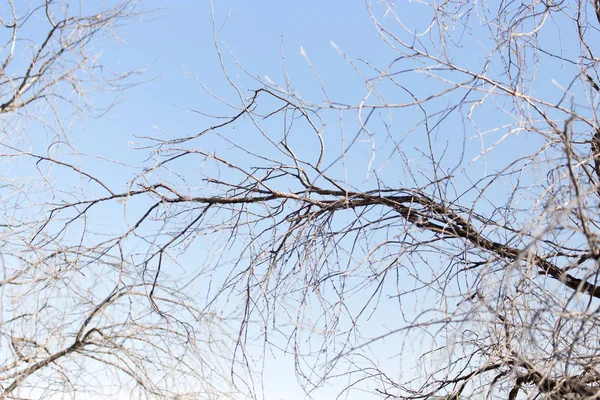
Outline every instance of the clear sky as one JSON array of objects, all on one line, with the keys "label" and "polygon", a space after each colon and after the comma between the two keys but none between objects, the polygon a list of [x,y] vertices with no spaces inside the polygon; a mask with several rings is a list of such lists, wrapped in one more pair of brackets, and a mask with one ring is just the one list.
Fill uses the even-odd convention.
[{"label": "clear sky", "polygon": [[[128,150],[136,140],[133,136],[153,136],[160,129],[181,136],[192,134],[208,126],[208,120],[185,110],[189,108],[208,113],[219,113],[222,109],[187,73],[191,74],[219,96],[235,98],[222,73],[214,46],[210,3],[206,1],[144,1],[144,8],[157,8],[140,23],[130,23],[118,30],[120,42],[109,40],[101,47],[104,62],[123,71],[140,68],[146,68],[140,79],[147,81],[121,94],[121,103],[102,118],[85,120],[85,129],[77,144],[79,152],[99,155],[133,165],[141,165],[146,155],[143,151]],[[364,94],[364,83],[333,46],[332,41],[352,59],[360,57],[375,64],[386,65],[389,61],[389,54],[372,25],[363,1],[334,0],[325,2],[313,0],[299,2],[277,1],[218,1],[214,3],[216,24],[222,26],[219,36],[250,74],[279,83],[283,81],[281,57],[283,51],[286,67],[297,91],[311,101],[320,102],[323,98],[318,81],[301,53],[301,46],[327,85],[331,100],[355,104]],[[264,377],[264,398],[290,400],[306,398],[297,382],[293,356],[274,353],[272,357],[267,355]],[[380,365],[393,375],[401,372],[399,355],[402,351],[397,340],[391,337],[378,344]],[[83,166],[96,172],[107,181],[121,186],[124,174],[114,172],[120,168],[100,167],[93,158],[82,157]],[[384,314],[372,316],[373,329],[364,328],[365,336],[376,336],[384,325],[388,328],[399,327]],[[350,382],[342,378],[334,385],[328,384],[313,395],[317,399],[333,398]],[[248,89],[255,89],[258,85],[235,70],[232,76]],[[361,161],[359,182],[366,177],[366,159]],[[354,392],[350,399],[363,399],[371,396],[363,392]],[[211,144],[209,139],[201,145],[210,150]],[[193,259],[199,250],[185,256]],[[367,142],[365,150],[367,155],[371,147]],[[133,178],[135,169],[127,169]],[[407,367],[406,354],[402,364]]]},{"label": "clear sky", "polygon": [[[140,137],[163,135],[188,136],[205,129],[211,121],[192,110],[221,115],[225,109],[206,93],[196,79],[218,96],[235,101],[236,95],[224,77],[214,45],[210,2],[206,0],[191,1],[143,1],[143,7],[156,10],[142,18],[141,23],[130,23],[118,30],[119,39],[97,44],[105,63],[122,71],[145,68],[139,79],[144,82],[120,94],[121,102],[100,119],[85,119],[83,132],[75,135],[83,166],[120,190],[127,190],[123,178],[131,179],[143,168],[147,153],[133,150]],[[309,58],[327,87],[328,95],[333,102],[357,104],[366,94],[364,80],[339,53],[336,46],[365,71],[371,69],[360,60],[366,60],[376,68],[385,69],[395,57],[373,26],[363,0],[248,1],[238,0],[214,0],[214,14],[219,37],[249,74],[279,84],[283,83],[282,54],[294,88],[308,102],[321,103],[324,99],[319,82],[305,56]],[[466,160],[474,159],[484,148],[501,139],[506,131],[491,131],[488,136],[467,139],[471,128],[463,128],[466,121],[452,116],[444,124],[457,123],[459,135],[433,129],[434,137],[441,139],[431,144],[435,151],[447,151],[443,164],[449,174],[459,163],[480,178],[505,160],[482,157],[473,163],[463,162],[459,154],[464,145]],[[394,148],[387,142],[377,142],[377,158],[371,159],[372,141],[361,135],[344,170],[349,184],[375,188],[374,169],[392,186],[406,178],[398,171],[402,160],[387,157]],[[416,337],[408,343],[393,335],[377,342],[370,350],[391,378],[411,376],[410,368],[415,354],[431,345],[429,337]],[[296,381],[293,356],[274,352],[266,357],[263,392],[265,399],[305,399]],[[377,309],[366,321],[360,331],[367,339],[403,327],[396,315],[397,298],[383,298]],[[423,118],[412,109],[394,111],[395,127],[404,147],[422,143],[424,139],[410,130]],[[406,26],[407,31],[427,27],[431,18],[417,1],[398,1],[403,19],[415,27]],[[474,116],[482,131],[506,124],[506,117],[489,112],[503,105],[481,105],[482,111]],[[224,57],[233,81],[240,87],[250,90],[261,86],[240,71],[230,57]],[[468,59],[469,51],[485,49],[487,43],[482,35],[478,43],[472,41],[454,54],[465,55],[465,65],[476,69],[481,67],[481,59]],[[315,399],[329,399],[338,394],[348,381],[343,378],[313,394]],[[406,318],[420,309],[437,306],[425,298],[416,298],[402,305]],[[427,93],[432,80],[407,74],[407,86],[414,86],[415,94]],[[325,121],[333,127],[325,132],[334,146],[339,144],[335,125],[340,123],[333,117]],[[521,151],[529,139],[523,136],[498,153]],[[131,167],[113,167],[84,154],[93,154],[131,165]],[[201,143],[205,150],[222,149],[223,144],[208,137]],[[200,256],[205,249],[197,247],[181,257],[180,264]],[[298,151],[311,158],[315,149],[307,144],[298,143]],[[244,137],[244,122],[236,126],[241,142],[254,139]],[[186,177],[192,180],[196,165],[184,165]],[[348,395],[348,399],[368,399],[367,394],[357,391]],[[386,11],[375,4],[374,13],[384,20]],[[364,297],[348,300],[348,307],[359,306]],[[348,115],[348,126],[357,127],[356,115]],[[470,178],[457,183],[457,192],[468,186]],[[433,108],[452,100],[444,98],[431,103]],[[394,93],[395,87],[382,85],[382,93]],[[407,101],[405,92],[400,92],[397,102]],[[384,115],[377,127],[384,128],[386,120]],[[541,72],[540,79],[550,80],[548,76]],[[417,285],[412,281],[397,284]],[[409,161],[419,164],[416,156]]]}]

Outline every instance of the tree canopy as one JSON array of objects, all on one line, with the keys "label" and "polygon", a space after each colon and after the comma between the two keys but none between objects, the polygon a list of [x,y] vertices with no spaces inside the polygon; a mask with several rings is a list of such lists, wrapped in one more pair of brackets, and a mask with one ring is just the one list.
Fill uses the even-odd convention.
[{"label": "tree canopy", "polygon": [[[4,397],[30,382],[53,393],[72,392],[98,371],[113,371],[143,397],[232,396],[235,390],[260,399],[262,367],[271,354],[288,354],[307,396],[319,397],[319,390],[330,382],[342,382],[341,395],[390,399],[465,398],[591,399],[600,396],[599,343],[600,125],[598,121],[600,5],[598,1],[468,1],[396,2],[365,2],[365,9],[385,53],[373,61],[348,53],[332,41],[332,51],[354,75],[353,81],[336,82],[336,76],[320,73],[326,61],[310,58],[310,49],[300,48],[316,91],[295,83],[282,46],[281,76],[270,78],[249,70],[221,38],[220,15],[213,15],[215,52],[229,90],[216,92],[197,75],[190,77],[212,100],[209,106],[189,109],[197,114],[200,125],[194,134],[160,131],[135,139],[145,163],[133,178],[115,185],[54,155],[10,146],[3,133],[3,157],[66,170],[80,178],[74,182],[51,182],[41,168],[36,192],[13,183],[5,187],[3,302],[20,305],[4,313],[0,326],[6,360],[0,370]],[[29,12],[47,14],[49,44],[55,30],[66,35],[47,56],[40,38],[28,65],[6,79],[13,91],[2,95],[3,125],[7,127],[19,118],[34,118],[28,110],[61,82],[84,82],[78,73],[66,74],[88,58],[64,58],[63,49],[84,45],[96,21],[116,21],[131,3],[84,18],[54,17],[53,1]],[[123,218],[108,228],[99,223],[107,209]],[[127,76],[119,76],[115,84],[127,84]],[[78,36],[68,33],[73,22]]]}]

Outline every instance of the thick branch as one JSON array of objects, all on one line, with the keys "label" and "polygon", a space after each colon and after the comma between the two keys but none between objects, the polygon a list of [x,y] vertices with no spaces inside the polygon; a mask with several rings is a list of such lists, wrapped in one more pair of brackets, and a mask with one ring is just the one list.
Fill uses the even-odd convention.
[{"label": "thick branch", "polygon": [[[262,194],[255,196],[249,195],[238,197],[222,197],[218,196],[202,197],[183,196],[173,189],[162,184],[147,188],[160,197],[162,201],[173,203],[191,202],[209,204],[207,205],[220,204],[224,205],[262,203],[275,200],[288,199],[317,206],[326,212],[334,212],[341,209],[359,208],[376,205],[380,205],[393,208],[406,220],[420,228],[435,233],[466,241],[479,248],[490,252],[512,263],[528,257],[534,265],[538,267],[540,274],[547,275],[559,281],[571,289],[584,293],[600,299],[600,287],[567,273],[562,269],[537,254],[532,255],[530,250],[518,248],[494,241],[484,236],[470,223],[453,210],[447,207],[443,203],[437,202],[420,193],[413,193],[409,190],[399,189],[396,193],[407,193],[403,195],[382,195],[375,191],[365,192],[347,192],[321,189],[316,187],[310,188],[309,193],[314,196],[307,196],[305,192],[298,193],[274,191],[266,195]],[[157,188],[164,188],[177,196],[171,197],[158,193]],[[324,199],[317,199],[315,195],[322,195]]]}]

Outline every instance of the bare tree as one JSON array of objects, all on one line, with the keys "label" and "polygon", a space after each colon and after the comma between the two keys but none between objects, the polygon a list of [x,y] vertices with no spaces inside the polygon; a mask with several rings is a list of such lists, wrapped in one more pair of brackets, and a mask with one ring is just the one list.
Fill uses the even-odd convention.
[{"label": "bare tree", "polygon": [[[113,250],[129,240],[147,242],[149,250],[131,257],[131,270],[143,271],[150,301],[161,316],[172,312],[160,300],[171,293],[164,266],[179,263],[192,274],[198,261],[185,260],[190,248],[213,249],[201,264],[207,298],[203,310],[238,321],[235,360],[251,368],[257,366],[252,343],[263,342],[265,350],[294,353],[298,376],[309,394],[328,380],[345,379],[347,392],[367,388],[382,398],[492,398],[591,399],[600,397],[599,243],[598,101],[600,94],[597,47],[600,24],[599,1],[470,1],[395,2],[386,0],[365,7],[390,56],[386,65],[355,58],[333,45],[363,83],[363,95],[354,102],[331,91],[319,75],[318,63],[302,51],[322,92],[321,99],[311,100],[296,90],[284,66],[279,84],[247,73],[214,33],[218,56],[233,94],[215,94],[227,112],[192,136],[168,135],[152,137],[141,150],[150,152],[153,160],[124,193],[110,192],[51,207],[34,242],[51,240],[50,225],[62,232],[88,216],[95,208],[126,200],[130,222],[123,233],[99,248]],[[122,293],[116,290],[103,302],[95,301],[64,349],[110,342],[111,328],[89,322]],[[107,253],[73,252],[112,269]],[[23,341],[20,359],[44,352],[42,347]],[[381,357],[394,358],[404,372],[400,375],[383,365]],[[41,260],[66,258],[63,265],[79,265],[60,253],[49,253]],[[234,80],[233,69],[247,77]],[[56,351],[37,360],[52,360]],[[242,380],[258,395],[250,380]],[[113,262],[124,266],[124,257]]]},{"label": "bare tree", "polygon": [[[0,7],[0,22],[4,33],[0,49],[0,157],[2,161],[1,189],[3,213],[1,217],[0,338],[0,398],[80,398],[84,396],[118,398],[221,398],[227,389],[219,364],[228,352],[217,330],[220,325],[216,316],[201,310],[189,291],[183,290],[181,282],[165,279],[153,286],[162,291],[153,301],[170,314],[157,315],[147,300],[149,287],[130,258],[132,249],[120,240],[105,242],[106,225],[88,224],[89,208],[84,202],[101,194],[122,200],[108,185],[82,168],[77,150],[71,143],[72,135],[79,130],[78,117],[85,115],[100,116],[115,103],[116,93],[140,81],[133,79],[138,72],[113,72],[99,58],[102,42],[116,35],[116,29],[124,22],[146,14],[135,1],[123,1],[106,3],[55,1],[15,2],[8,0]],[[106,208],[101,211],[105,218],[112,211]]]}]

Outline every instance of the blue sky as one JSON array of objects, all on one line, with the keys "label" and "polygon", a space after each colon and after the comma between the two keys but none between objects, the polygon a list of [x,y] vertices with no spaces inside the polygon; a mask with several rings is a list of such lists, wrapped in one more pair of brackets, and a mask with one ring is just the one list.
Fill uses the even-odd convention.
[{"label": "blue sky", "polygon": [[[157,8],[139,23],[130,23],[118,30],[119,40],[109,38],[97,45],[105,63],[119,71],[146,68],[139,78],[143,83],[120,94],[121,102],[101,119],[85,119],[81,133],[76,129],[75,136],[83,167],[114,185],[114,190],[127,190],[124,181],[131,179],[145,166],[146,152],[132,149],[145,139],[135,138],[162,135],[188,136],[205,129],[213,121],[193,111],[226,116],[230,112],[204,91],[191,75],[213,92],[227,100],[239,103],[237,96],[225,79],[214,46],[210,3],[206,1],[144,1],[143,6],[148,9]],[[216,0],[214,5],[219,37],[251,75],[283,85],[282,54],[294,89],[307,101],[317,103],[324,101],[319,82],[301,51],[307,55],[326,85],[331,101],[355,104],[367,93],[363,79],[335,49],[332,41],[370,78],[377,75],[362,59],[378,70],[385,68],[397,57],[381,39],[372,24],[363,1],[221,1]],[[508,130],[500,128],[484,137],[476,137],[469,120],[453,115],[443,122],[446,129],[433,129],[432,151],[445,152],[443,172],[456,172],[456,193],[467,190],[469,183],[504,165],[507,159],[501,156],[491,159],[483,157],[469,164],[480,151],[500,139]],[[359,140],[349,153],[346,164],[337,163],[331,172],[340,178],[345,173],[349,184],[370,188],[376,187],[373,170],[392,187],[411,179],[403,171],[402,160],[392,156],[394,146],[383,135],[375,137],[376,157],[371,164],[371,143],[366,135],[359,135]],[[410,376],[408,369],[414,355],[430,345],[429,337],[415,337],[413,342],[403,342],[399,336],[391,335],[372,346],[374,356],[391,376]],[[300,399],[305,398],[296,382],[293,357],[275,352],[266,358],[264,394],[266,399]],[[412,130],[423,117],[412,108],[393,111],[393,134],[412,157],[408,162],[418,166],[426,159],[412,150],[415,145],[425,148],[422,125]],[[383,299],[379,307],[360,330],[365,337],[376,337],[382,332],[403,328],[396,316],[397,299]],[[482,68],[482,58],[468,56],[473,53],[486,56],[486,32],[475,38],[457,33],[463,42],[454,48],[454,57],[463,57],[464,66]],[[513,122],[507,115],[495,111],[509,104],[486,103],[479,106],[473,117],[482,131]],[[427,27],[431,17],[419,2],[397,1],[397,10],[407,22],[409,30]],[[399,78],[417,94],[423,95],[436,90],[439,83],[421,75],[407,74]],[[328,115],[325,139],[332,150],[327,156],[331,162],[339,153],[340,145],[338,120],[335,115]],[[258,83],[238,69],[232,59],[225,54],[225,64],[233,81],[240,87],[249,90],[261,87]],[[527,154],[527,145],[537,139],[514,135],[509,145],[500,145],[496,155]],[[173,164],[192,186],[201,186],[196,172],[200,167],[192,159]],[[420,309],[438,307],[426,297],[407,300],[401,306],[409,316]],[[408,101],[409,95],[391,84],[381,84],[379,90],[395,102]],[[254,137],[247,135],[248,120],[235,125],[237,142],[257,147]],[[333,398],[348,382],[342,378],[315,394],[314,398]],[[315,157],[312,139],[302,136],[294,143],[299,153],[308,158]],[[197,246],[180,258],[180,265],[184,270],[206,251],[205,247]],[[202,149],[234,152],[209,135],[200,142]],[[342,117],[350,138],[356,134],[357,114],[348,113]],[[434,110],[458,100],[455,95],[431,101],[427,106]],[[110,164],[84,155],[91,154],[113,159],[128,166]],[[388,116],[383,112],[373,126],[383,130]],[[551,71],[546,70],[539,74],[540,81],[548,82],[554,77]],[[349,307],[359,307],[364,297],[359,295],[348,301]],[[376,2],[374,12],[386,22],[385,11]],[[467,203],[479,194],[474,190],[461,199]],[[417,284],[401,276],[399,286]],[[347,398],[365,399],[365,393],[357,392]],[[491,193],[502,195],[504,189],[498,188]],[[415,66],[409,60],[397,65]],[[464,144],[465,161],[459,156]],[[431,178],[416,176],[418,182]],[[163,174],[164,179],[178,179]],[[102,220],[110,226],[114,221]],[[426,163],[421,170],[428,172]]]},{"label": "blue sky", "polygon": [[[103,156],[133,165],[142,165],[145,152],[126,149],[136,140],[132,135],[149,136],[157,134],[157,128],[181,136],[192,134],[208,126],[208,120],[192,112],[185,112],[187,108],[218,114],[224,111],[193,79],[182,72],[190,73],[218,95],[236,99],[223,76],[214,47],[210,3],[206,1],[148,2],[143,7],[158,8],[141,23],[128,24],[117,31],[123,42],[105,41],[102,50],[103,61],[122,71],[147,67],[141,78],[150,80],[121,94],[121,103],[101,119],[85,120],[85,129],[77,144],[80,152]],[[364,94],[364,83],[332,45],[332,41],[352,59],[360,57],[385,67],[390,55],[385,53],[386,46],[380,42],[362,1],[319,1],[285,2],[215,1],[215,17],[218,25],[223,24],[219,36],[249,72],[263,78],[267,76],[277,83],[282,83],[281,53],[283,49],[286,66],[298,92],[316,102],[324,100],[318,82],[300,51],[301,46],[328,85],[332,101],[355,102]],[[274,353],[266,359],[264,395],[266,399],[301,399],[306,398],[297,384],[293,356]],[[130,173],[132,179],[136,169],[114,167],[89,157],[82,157],[83,165],[116,185],[122,185],[123,177]],[[386,355],[379,362],[393,373],[399,371],[399,345],[393,338],[382,341],[378,346]],[[334,398],[348,382],[341,378],[335,385],[329,384],[315,394],[315,398]],[[237,72],[232,73],[233,79],[239,79],[242,87],[253,89],[259,86]],[[396,327],[394,321],[387,321],[384,315],[372,319],[377,326]],[[200,250],[196,249],[181,258],[192,261]],[[206,149],[219,146],[208,139],[201,144]],[[365,393],[357,392],[352,398],[367,398]],[[374,328],[370,334],[365,326],[365,335],[375,335],[378,330]],[[360,181],[364,180],[365,164],[361,168]]]},{"label": "blue sky", "polygon": [[[146,1],[144,7],[158,9],[144,18],[145,22],[129,24],[118,30],[122,42],[109,40],[102,44],[103,61],[122,71],[145,67],[146,71],[140,78],[147,81],[121,94],[121,103],[101,119],[88,119],[77,145],[80,152],[100,155],[139,167],[146,156],[145,152],[128,149],[137,140],[134,136],[152,136],[157,134],[157,128],[179,136],[190,135],[208,126],[209,120],[193,112],[185,112],[188,108],[221,115],[224,111],[193,79],[182,72],[191,74],[219,96],[235,101],[235,95],[225,80],[214,47],[210,3],[206,1],[184,1],[158,2]],[[294,87],[305,99],[316,102],[324,100],[318,81],[301,53],[301,46],[325,82],[332,101],[355,103],[365,95],[364,81],[330,43],[333,42],[354,61],[360,64],[359,57],[379,68],[385,68],[391,60],[388,47],[380,41],[362,1],[311,1],[296,2],[256,1],[215,1],[215,20],[221,28],[219,36],[250,74],[282,84],[281,51]],[[301,399],[306,398],[296,381],[293,356],[274,352],[266,356],[264,390],[265,399]],[[425,336],[407,347],[397,336],[391,336],[373,345],[373,357],[390,376],[410,376],[409,366],[414,354],[430,343]],[[382,301],[378,312],[371,317],[361,331],[367,337],[375,337],[383,331],[401,328],[401,324],[387,312],[395,309],[396,300]],[[123,168],[82,156],[82,166],[124,190],[123,177],[132,176],[140,169]],[[365,182],[371,144],[361,141],[353,159],[358,163],[349,167],[351,182]],[[314,394],[314,398],[333,398],[350,382],[345,378],[332,381]],[[234,68],[229,58],[226,62],[233,78],[242,88],[253,89],[259,85]],[[418,3],[403,4],[403,13],[411,13],[411,21],[417,25],[426,23],[428,17],[420,14]],[[201,254],[201,248],[197,248],[179,259],[182,265]],[[403,306],[410,315],[411,306],[416,309],[426,303],[426,299],[416,299],[414,306],[407,302]],[[201,143],[206,150],[220,147],[208,138]],[[367,399],[367,393],[358,391],[347,397],[351,399]],[[398,118],[409,120],[415,116],[399,111]],[[355,125],[355,116],[349,115],[347,123],[350,127]],[[194,165],[180,165],[192,172]],[[308,156],[313,149],[309,147],[304,150]],[[239,132],[243,133],[244,125],[239,125]],[[428,90],[424,80],[422,91]],[[255,350],[260,354],[260,345]]]}]

